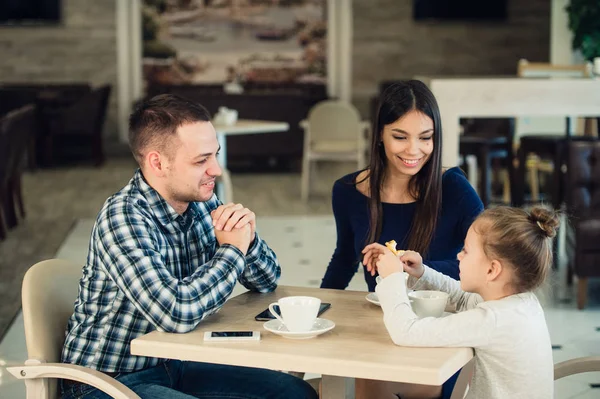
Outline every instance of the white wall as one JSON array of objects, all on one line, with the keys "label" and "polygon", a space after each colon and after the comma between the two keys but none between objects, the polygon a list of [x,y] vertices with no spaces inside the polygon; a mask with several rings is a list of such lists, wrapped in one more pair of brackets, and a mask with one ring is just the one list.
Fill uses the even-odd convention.
[{"label": "white wall", "polygon": [[550,62],[553,64],[571,64],[573,61],[573,53],[571,46],[572,34],[568,27],[568,16],[565,7],[569,4],[569,0],[552,0],[551,4],[550,43]]},{"label": "white wall", "polygon": [[[575,60],[571,46],[572,34],[568,27],[568,16],[565,7],[569,4],[569,0],[551,0],[551,7],[550,32],[550,63],[566,65],[572,64]],[[518,118],[515,126],[517,139],[520,135],[542,134],[565,134],[565,117],[538,117],[532,116]]]}]

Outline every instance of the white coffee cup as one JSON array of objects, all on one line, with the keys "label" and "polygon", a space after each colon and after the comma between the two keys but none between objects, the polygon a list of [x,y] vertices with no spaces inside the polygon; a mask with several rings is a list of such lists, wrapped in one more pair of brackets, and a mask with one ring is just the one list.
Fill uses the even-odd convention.
[{"label": "white coffee cup", "polygon": [[449,296],[447,293],[440,291],[415,291],[408,293],[413,310],[418,317],[438,317],[442,316],[447,304]]},{"label": "white coffee cup", "polygon": [[[321,302],[320,298],[304,296],[291,296],[278,299],[278,302],[269,304],[269,309],[272,314],[283,323],[290,332],[306,332],[311,330],[317,317]],[[274,309],[274,305],[278,305],[281,313],[280,316]]]},{"label": "white coffee cup", "polygon": [[233,125],[237,122],[238,116],[238,110],[228,109],[227,110],[224,114],[224,116],[223,120],[224,124],[229,126]]}]

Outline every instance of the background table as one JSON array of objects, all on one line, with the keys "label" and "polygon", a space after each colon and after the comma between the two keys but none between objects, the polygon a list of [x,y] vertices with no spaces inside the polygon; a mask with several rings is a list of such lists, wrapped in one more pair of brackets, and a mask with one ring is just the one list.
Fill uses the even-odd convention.
[{"label": "background table", "polygon": [[[227,170],[227,149],[226,136],[229,135],[255,134],[260,133],[271,133],[284,132],[289,129],[289,124],[285,122],[281,122],[258,120],[245,120],[241,119],[232,125],[225,125],[215,124],[214,127],[217,134],[217,138],[220,145],[220,152],[217,158],[220,165],[223,169]],[[218,184],[216,191],[218,197],[223,200],[225,198],[222,184]]]},{"label": "background table", "polygon": [[[507,77],[499,78],[464,78],[446,77],[418,77],[427,84],[435,96],[441,112],[444,141],[442,153],[442,166],[447,167],[457,166],[459,157],[459,121],[461,117],[484,118],[507,117],[553,117],[558,116],[587,117],[600,115],[600,80],[588,79],[550,79]],[[511,187],[512,196],[522,188],[515,189]],[[470,174],[471,185],[478,186]],[[512,203],[518,202],[513,198]]]},{"label": "background table", "polygon": [[[323,398],[343,398],[346,384],[342,377],[364,378],[439,386],[472,359],[473,351],[469,348],[408,348],[394,345],[385,328],[381,308],[365,300],[366,292],[347,291],[281,286],[274,293],[262,294],[248,292],[229,300],[220,311],[201,322],[196,330],[186,334],[178,334],[153,332],[133,340],[131,344],[131,353],[135,355],[292,371],[318,373],[323,375]],[[319,297],[322,301],[331,303],[332,307],[321,316],[336,322],[336,327],[327,333],[308,340],[291,340],[271,333],[263,329],[263,322],[254,321],[255,316],[279,298],[292,295],[305,295]],[[204,331],[222,331],[226,330],[261,330],[261,341],[248,343],[203,343]]]}]

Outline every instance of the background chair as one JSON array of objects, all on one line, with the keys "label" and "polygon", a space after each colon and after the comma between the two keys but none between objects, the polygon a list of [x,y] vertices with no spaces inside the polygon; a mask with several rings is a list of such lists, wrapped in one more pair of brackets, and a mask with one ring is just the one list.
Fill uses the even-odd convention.
[{"label": "background chair", "polygon": [[104,161],[102,134],[111,89],[111,85],[104,85],[86,94],[75,103],[67,107],[61,108],[57,111],[49,110],[42,118],[48,122],[49,127],[45,134],[45,149],[44,158],[46,164],[54,164],[56,152],[64,153],[70,148],[76,148],[79,156],[80,142],[87,144],[88,152],[96,166],[101,165]]},{"label": "background chair", "polygon": [[36,115],[36,109],[32,104],[10,112],[0,119],[0,240],[6,236],[3,218],[6,223],[6,227],[13,228],[18,224],[17,205],[19,217],[24,217],[25,213],[21,185],[21,179],[30,140],[36,133],[38,127]]},{"label": "background chair", "polygon": [[[517,138],[519,142],[518,157],[518,169],[516,175],[516,183],[517,191],[513,201],[515,205],[520,206],[524,204],[526,174],[530,185],[532,201],[537,201],[539,197],[539,172],[551,173],[552,177],[551,202],[556,209],[560,208],[564,198],[564,183],[562,167],[564,163],[565,138],[571,135],[573,121],[568,117],[559,116],[554,118],[517,118]],[[589,64],[572,65],[560,65],[545,63],[531,63],[523,59],[519,61],[517,75],[526,78],[587,78],[591,76],[591,69]],[[582,136],[577,140],[586,140]]]},{"label": "background chair", "polygon": [[353,161],[357,162],[358,169],[362,169],[366,163],[366,139],[365,132],[369,124],[361,121],[359,113],[352,105],[343,102],[330,100],[318,103],[310,111],[307,120],[301,122],[300,126],[304,129],[304,146],[301,185],[301,195],[303,200],[307,201],[310,194],[310,178],[315,171],[310,168],[315,161]]},{"label": "background chair", "polygon": [[481,170],[481,182],[479,192],[484,207],[488,207],[492,198],[492,183],[493,163],[503,168],[503,202],[510,203],[510,191],[514,184],[513,144],[514,130],[514,118],[483,118],[471,119],[462,119],[463,132],[460,137],[459,146],[460,155],[466,159],[470,155],[474,155]]},{"label": "background chair", "polygon": [[600,277],[600,221],[600,141],[588,142],[574,141],[567,143],[567,194],[566,198],[567,212],[572,218],[571,225],[575,234],[567,235],[568,239],[574,236],[574,243],[567,242],[569,247],[574,247],[574,254],[570,258],[567,281],[571,284],[573,275],[578,276],[577,303],[578,309],[584,309],[587,298],[587,279],[593,277]]},{"label": "background chair", "polygon": [[78,290],[78,282],[81,276],[81,266],[63,260],[53,259],[40,262],[32,266],[25,275],[22,288],[22,306],[28,358],[24,365],[6,368],[10,373],[25,381],[28,399],[53,399],[59,397],[56,381],[51,379],[58,378],[72,380],[91,385],[115,398],[124,399],[140,398],[134,392],[118,381],[96,370],[76,365],[59,363],[65,336],[66,325],[73,311],[74,303]]}]

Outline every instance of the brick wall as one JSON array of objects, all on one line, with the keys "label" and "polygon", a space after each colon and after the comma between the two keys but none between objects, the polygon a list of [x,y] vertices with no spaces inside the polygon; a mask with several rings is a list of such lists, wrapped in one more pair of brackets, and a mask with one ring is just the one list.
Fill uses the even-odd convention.
[{"label": "brick wall", "polygon": [[95,87],[108,82],[113,85],[105,129],[105,137],[111,139],[117,137],[116,120],[116,49],[115,0],[62,0],[62,19],[61,25],[33,27],[20,26],[8,27],[0,26],[0,82],[53,82],[60,83],[86,81]]},{"label": "brick wall", "polygon": [[354,35],[353,40],[353,101],[366,116],[368,99],[377,92],[379,82],[383,80],[409,78],[419,75],[499,75],[516,74],[517,63],[520,58],[526,58],[531,61],[548,62],[550,45],[550,0],[508,0],[508,20],[501,22],[425,22],[413,20],[413,0],[353,0]]},{"label": "brick wall", "polygon": [[[550,2],[546,0],[508,0],[509,19],[503,22],[458,23],[454,22],[415,22],[412,16],[412,0],[353,0],[354,35],[353,40],[353,100],[363,114],[367,116],[368,100],[377,90],[380,80],[408,78],[418,75],[492,75],[515,74],[518,59],[524,58],[534,61],[548,61],[550,42]],[[107,136],[116,137],[116,53],[115,0],[63,0],[63,22],[60,26],[38,27],[0,27],[0,82],[47,82],[89,81],[94,85],[111,82],[113,86],[106,129]]]}]

